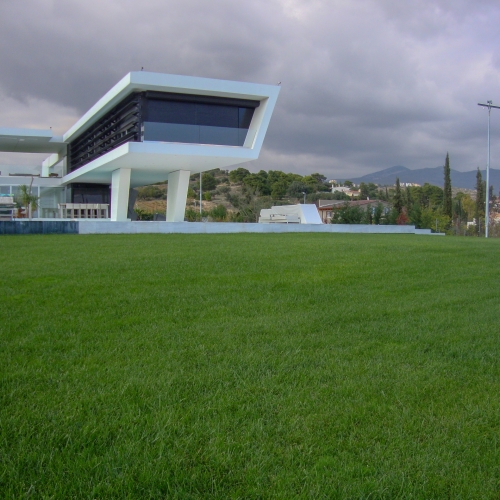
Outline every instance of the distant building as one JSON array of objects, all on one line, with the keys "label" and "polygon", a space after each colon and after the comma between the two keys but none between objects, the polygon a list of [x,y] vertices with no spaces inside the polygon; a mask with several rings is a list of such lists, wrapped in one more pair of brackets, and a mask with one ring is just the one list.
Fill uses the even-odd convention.
[{"label": "distant building", "polygon": [[338,192],[342,192],[346,193],[351,191],[351,187],[335,186],[332,185],[331,193]]},{"label": "distant building", "polygon": [[386,213],[390,207],[390,203],[379,200],[362,200],[356,201],[334,200],[318,200],[318,211],[323,223],[330,223],[334,211],[340,209],[347,204],[350,208],[356,206],[361,207],[365,210],[369,207],[374,211],[378,204],[382,204]]}]

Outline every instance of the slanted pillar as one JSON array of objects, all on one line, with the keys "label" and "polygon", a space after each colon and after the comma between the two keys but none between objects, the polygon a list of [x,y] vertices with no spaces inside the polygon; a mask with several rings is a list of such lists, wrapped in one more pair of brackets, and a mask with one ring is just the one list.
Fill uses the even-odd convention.
[{"label": "slanted pillar", "polygon": [[121,168],[112,172],[111,197],[111,221],[127,221],[130,184],[131,172],[131,168]]},{"label": "slanted pillar", "polygon": [[167,203],[166,220],[168,222],[182,222],[184,221],[188,187],[189,187],[190,171],[184,170],[180,170],[169,173],[168,178]]}]

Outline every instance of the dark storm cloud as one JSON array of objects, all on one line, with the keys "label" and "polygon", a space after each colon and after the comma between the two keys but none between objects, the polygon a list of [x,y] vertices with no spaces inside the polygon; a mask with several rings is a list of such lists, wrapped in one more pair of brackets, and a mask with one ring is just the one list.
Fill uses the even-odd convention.
[{"label": "dark storm cloud", "polygon": [[[398,164],[413,168],[438,166],[449,150],[454,168],[467,170],[485,162],[486,115],[477,106],[477,100],[495,99],[499,92],[498,25],[500,9],[493,0],[420,0],[408,3],[397,0],[257,0],[245,3],[228,0],[155,0],[135,1],[5,0],[0,4],[0,60],[1,126],[46,126],[48,109],[52,109],[51,124],[62,132],[79,116],[129,71],[144,68],[153,71],[268,83],[284,82],[260,160],[251,164],[251,169],[283,169],[305,173],[319,170],[329,177],[354,176]],[[500,158],[500,146],[491,156]]]}]

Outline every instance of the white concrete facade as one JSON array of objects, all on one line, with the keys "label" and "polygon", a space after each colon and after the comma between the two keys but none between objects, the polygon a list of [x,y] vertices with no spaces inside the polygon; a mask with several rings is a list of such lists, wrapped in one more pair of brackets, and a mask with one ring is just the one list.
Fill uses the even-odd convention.
[{"label": "white concrete facade", "polygon": [[[74,184],[111,184],[111,221],[127,221],[129,189],[162,181],[168,178],[167,221],[176,222],[183,221],[190,175],[217,168],[223,169],[258,158],[280,90],[280,86],[163,74],[139,71],[129,73],[110,90],[61,137],[54,137],[51,130],[12,129],[0,128],[0,151],[37,152],[51,153],[39,170],[40,177],[34,179],[35,187],[42,178],[51,178],[51,185],[63,188]],[[187,95],[203,98],[214,98],[253,101],[256,105],[242,146],[196,143],[154,141],[141,139],[124,143],[104,153],[70,172],[68,170],[68,147],[102,119],[106,120],[115,107],[133,94],[144,92]],[[13,177],[3,180],[0,172],[0,182],[14,182]],[[15,179],[20,184],[25,184],[27,179]]]}]

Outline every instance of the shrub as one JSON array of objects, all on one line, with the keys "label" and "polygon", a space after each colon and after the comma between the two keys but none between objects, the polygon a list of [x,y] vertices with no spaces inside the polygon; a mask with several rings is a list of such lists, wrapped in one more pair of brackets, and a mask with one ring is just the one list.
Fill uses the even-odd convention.
[{"label": "shrub", "polygon": [[185,211],[185,216],[184,220],[189,222],[193,222],[200,221],[202,216],[203,218],[208,217],[209,213],[203,210],[202,213],[201,218],[199,210],[195,210],[190,208]]},{"label": "shrub", "polygon": [[367,212],[363,210],[358,206],[351,207],[347,202],[339,209],[335,209],[331,221],[332,224],[368,224],[371,222],[367,218]]},{"label": "shrub", "polygon": [[223,205],[217,205],[217,207],[213,208],[209,213],[209,214],[214,220],[219,222],[224,221],[226,220],[227,216],[227,210],[225,206]]},{"label": "shrub", "polygon": [[134,208],[134,212],[136,213],[138,220],[143,221],[152,221],[154,217],[153,213],[146,210],[141,209],[137,207],[138,208]]},{"label": "shrub", "polygon": [[162,189],[154,185],[149,186],[145,186],[138,189],[138,194],[137,198],[142,200],[161,199],[166,199],[166,190]]},{"label": "shrub", "polygon": [[[214,190],[217,186],[217,181],[213,175],[207,173],[203,173],[202,180],[202,188],[204,192]],[[199,191],[199,175],[198,177],[198,182],[196,183],[196,187]]]},{"label": "shrub", "polygon": [[226,194],[230,192],[231,190],[229,186],[220,186],[215,190],[216,194]]},{"label": "shrub", "polygon": [[229,215],[229,221],[232,222],[246,222],[245,217],[239,212],[230,212]]},{"label": "shrub", "polygon": [[409,220],[409,219],[405,212],[403,210],[398,216],[396,220],[397,225],[404,225],[408,224]]}]

